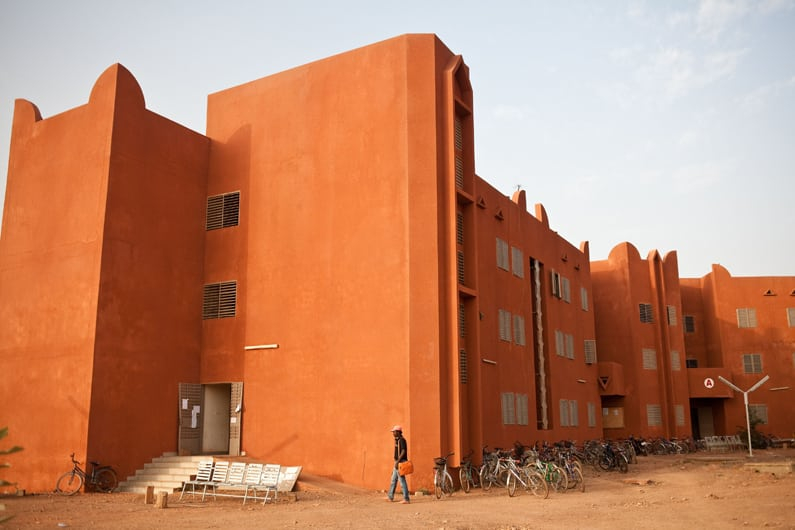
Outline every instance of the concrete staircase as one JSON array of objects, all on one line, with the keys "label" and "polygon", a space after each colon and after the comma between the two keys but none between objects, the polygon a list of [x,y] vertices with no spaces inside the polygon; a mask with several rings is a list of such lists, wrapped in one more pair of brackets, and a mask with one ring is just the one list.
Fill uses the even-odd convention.
[{"label": "concrete staircase", "polygon": [[135,475],[128,477],[126,481],[120,482],[117,491],[130,493],[145,494],[148,486],[153,486],[155,494],[162,492],[171,493],[182,489],[184,481],[189,480],[196,472],[200,460],[212,459],[212,456],[178,456],[172,453],[167,453],[162,456],[154,458],[152,462],[144,464],[144,468],[136,471]]}]

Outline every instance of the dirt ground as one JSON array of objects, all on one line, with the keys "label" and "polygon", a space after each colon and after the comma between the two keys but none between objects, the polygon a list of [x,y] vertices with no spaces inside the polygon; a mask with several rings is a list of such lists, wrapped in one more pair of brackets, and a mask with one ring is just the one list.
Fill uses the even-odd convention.
[{"label": "dirt ground", "polygon": [[276,502],[243,504],[241,499],[198,500],[177,501],[179,495],[169,495],[167,509],[145,504],[143,494],[81,494],[74,497],[39,495],[0,498],[14,518],[2,526],[4,530],[20,528],[207,529],[291,528],[490,529],[577,528],[592,529],[655,528],[778,528],[795,529],[795,476],[792,472],[795,449],[756,450],[752,459],[746,453],[640,457],[627,474],[585,470],[586,492],[571,490],[563,494],[551,492],[546,501],[521,492],[511,499],[505,489],[495,488],[488,492],[477,489],[468,494],[459,491],[438,501],[433,495],[413,495],[411,505],[385,502],[385,492],[359,489],[303,474],[299,480],[298,491],[280,495]]}]

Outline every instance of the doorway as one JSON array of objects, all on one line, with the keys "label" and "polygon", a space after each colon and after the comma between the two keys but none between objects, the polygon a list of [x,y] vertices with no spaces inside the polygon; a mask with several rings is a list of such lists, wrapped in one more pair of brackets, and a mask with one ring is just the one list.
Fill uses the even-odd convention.
[{"label": "doorway", "polygon": [[239,455],[242,413],[242,382],[206,384],[179,383],[179,420],[178,451],[180,455],[202,455],[221,454],[234,456]]}]

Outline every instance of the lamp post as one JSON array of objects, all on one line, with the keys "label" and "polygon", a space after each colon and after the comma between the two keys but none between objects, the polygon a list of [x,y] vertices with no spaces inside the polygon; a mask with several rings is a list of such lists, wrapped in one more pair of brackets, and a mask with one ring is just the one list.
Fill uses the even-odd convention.
[{"label": "lamp post", "polygon": [[747,427],[748,443],[749,457],[753,457],[751,438],[751,431],[749,411],[749,407],[748,394],[758,388],[768,380],[770,376],[768,374],[746,391],[744,391],[723,377],[718,375],[719,380],[734,390],[743,394],[744,398],[745,412]]}]

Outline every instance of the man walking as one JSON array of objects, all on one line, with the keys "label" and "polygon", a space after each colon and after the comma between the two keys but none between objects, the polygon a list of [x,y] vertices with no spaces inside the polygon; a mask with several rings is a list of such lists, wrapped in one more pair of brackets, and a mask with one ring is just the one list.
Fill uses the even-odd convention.
[{"label": "man walking", "polygon": [[396,424],[391,430],[394,436],[395,441],[393,458],[394,458],[394,464],[392,472],[390,488],[389,488],[387,500],[391,502],[393,500],[398,478],[400,481],[403,497],[402,504],[409,504],[410,500],[406,477],[400,474],[398,468],[400,463],[408,460],[407,446],[407,442],[402,433],[402,427]]}]

